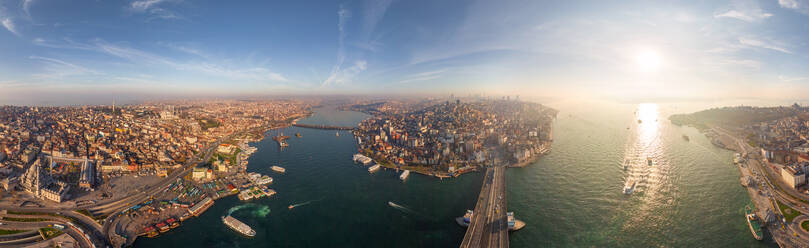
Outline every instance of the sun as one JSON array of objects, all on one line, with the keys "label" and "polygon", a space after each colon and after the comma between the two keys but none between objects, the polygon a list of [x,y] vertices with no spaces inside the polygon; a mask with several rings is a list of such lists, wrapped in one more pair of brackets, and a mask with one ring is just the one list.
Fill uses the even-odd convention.
[{"label": "sun", "polygon": [[643,49],[636,54],[635,61],[638,69],[643,72],[653,72],[658,70],[662,63],[662,58],[659,53],[654,50],[650,49]]}]

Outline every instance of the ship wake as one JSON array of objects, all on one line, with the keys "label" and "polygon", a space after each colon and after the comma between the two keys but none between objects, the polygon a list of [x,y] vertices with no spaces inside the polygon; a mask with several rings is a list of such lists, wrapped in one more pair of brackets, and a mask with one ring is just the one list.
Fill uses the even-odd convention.
[{"label": "ship wake", "polygon": [[231,215],[235,212],[242,210],[251,210],[250,214],[255,217],[265,217],[271,212],[269,207],[265,205],[261,205],[252,203],[247,203],[249,204],[244,204],[233,207],[228,210],[227,215]]}]

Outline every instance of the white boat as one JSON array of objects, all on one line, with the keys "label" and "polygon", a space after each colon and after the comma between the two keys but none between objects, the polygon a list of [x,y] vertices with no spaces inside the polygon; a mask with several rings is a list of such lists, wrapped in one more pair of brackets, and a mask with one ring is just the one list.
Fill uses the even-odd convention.
[{"label": "white boat", "polygon": [[224,224],[234,230],[240,233],[249,237],[253,237],[257,234],[256,233],[253,229],[244,223],[236,219],[229,215],[221,218]]},{"label": "white boat", "polygon": [[370,173],[376,172],[381,166],[382,165],[377,164],[376,165],[369,167],[368,170]]},{"label": "white boat", "polygon": [[405,170],[400,176],[399,178],[402,180],[406,180],[408,177],[410,173],[410,171],[409,170]]},{"label": "white boat", "polygon": [[624,194],[628,194],[626,195],[632,194],[633,190],[634,191],[636,184],[636,182],[635,181],[630,179],[630,180],[627,181],[623,189]]},{"label": "white boat", "polygon": [[278,166],[272,166],[271,169],[276,172],[281,173],[285,173],[285,168]]}]

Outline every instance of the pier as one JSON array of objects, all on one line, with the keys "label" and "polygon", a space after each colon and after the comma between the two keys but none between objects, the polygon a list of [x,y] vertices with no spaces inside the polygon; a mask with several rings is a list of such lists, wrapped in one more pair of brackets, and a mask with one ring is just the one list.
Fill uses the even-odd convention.
[{"label": "pier", "polygon": [[354,128],[355,127],[340,126],[324,125],[320,125],[304,124],[294,123],[293,126],[305,128],[321,129],[330,130],[353,130]]},{"label": "pier", "polygon": [[508,235],[508,230],[506,196],[505,171],[506,167],[501,166],[491,168],[487,168],[480,194],[474,210],[474,216],[466,232],[460,248],[475,247],[508,247],[509,242]]}]

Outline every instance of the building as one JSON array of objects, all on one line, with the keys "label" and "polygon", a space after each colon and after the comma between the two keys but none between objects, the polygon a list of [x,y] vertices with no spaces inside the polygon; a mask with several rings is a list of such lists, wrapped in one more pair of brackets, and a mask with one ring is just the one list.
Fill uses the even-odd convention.
[{"label": "building", "polygon": [[806,174],[803,169],[796,166],[784,166],[781,170],[781,174],[782,178],[787,184],[793,188],[796,188],[806,183]]},{"label": "building", "polygon": [[57,202],[61,202],[67,199],[67,194],[69,190],[69,186],[65,183],[60,181],[55,181],[49,176],[42,173],[40,169],[41,165],[37,162],[36,162],[30,166],[23,176],[20,183],[24,190],[38,198],[45,199]]},{"label": "building", "polygon": [[199,167],[197,167],[193,169],[192,174],[192,179],[197,180],[202,180],[206,178],[207,178],[207,168]]}]

